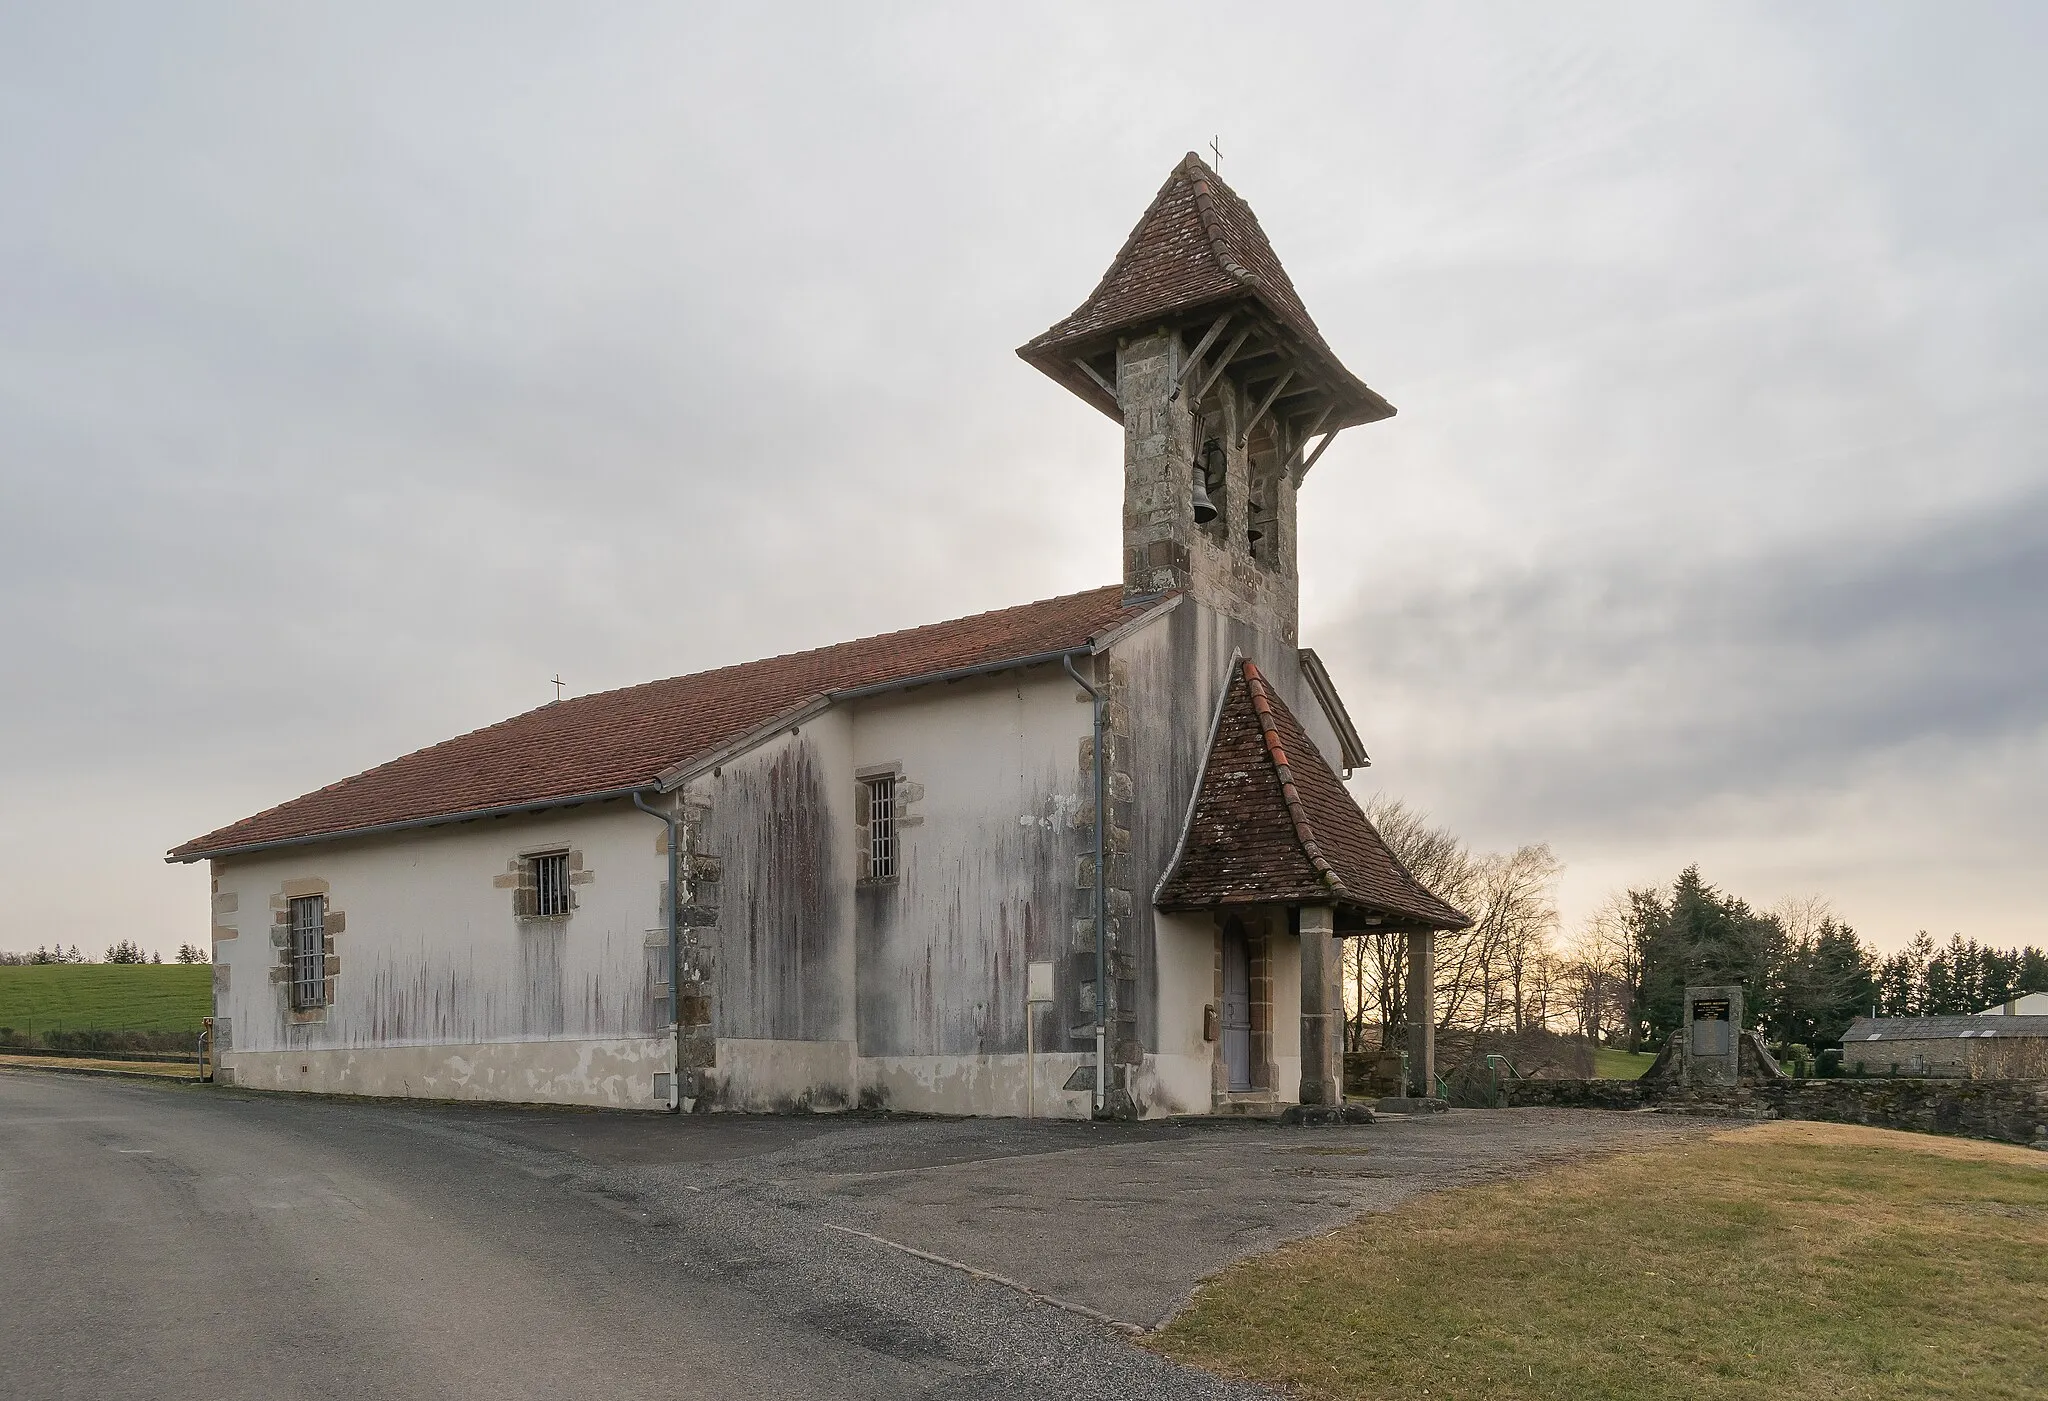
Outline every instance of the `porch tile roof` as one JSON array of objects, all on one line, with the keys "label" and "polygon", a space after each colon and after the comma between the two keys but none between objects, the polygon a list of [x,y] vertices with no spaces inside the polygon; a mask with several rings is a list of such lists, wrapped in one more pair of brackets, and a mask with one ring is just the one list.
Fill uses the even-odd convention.
[{"label": "porch tile roof", "polygon": [[403,824],[513,807],[572,800],[649,786],[667,769],[713,753],[807,702],[837,692],[1082,647],[1158,604],[1157,598],[1126,604],[1120,584],[817,649],[560,701],[420,750],[185,842],[167,853],[171,861],[192,861],[242,848],[332,838]]},{"label": "porch tile roof", "polygon": [[1255,664],[1244,660],[1230,679],[1180,850],[1154,896],[1156,906],[1171,911],[1257,904],[1334,904],[1403,925],[1442,929],[1468,928],[1470,919],[1423,887],[1399,862]]}]

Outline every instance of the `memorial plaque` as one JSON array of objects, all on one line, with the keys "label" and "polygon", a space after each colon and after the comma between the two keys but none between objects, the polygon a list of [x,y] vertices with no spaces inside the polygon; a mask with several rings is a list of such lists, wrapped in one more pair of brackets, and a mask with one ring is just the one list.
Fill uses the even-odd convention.
[{"label": "memorial plaque", "polygon": [[1692,1049],[1694,1055],[1720,1057],[1728,1055],[1731,1042],[1728,1001],[1723,1000],[1697,1002],[1693,1004]]}]

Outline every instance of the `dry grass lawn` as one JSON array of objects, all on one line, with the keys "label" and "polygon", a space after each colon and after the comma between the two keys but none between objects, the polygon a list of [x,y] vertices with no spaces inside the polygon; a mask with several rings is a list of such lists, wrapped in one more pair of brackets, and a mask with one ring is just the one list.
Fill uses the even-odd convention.
[{"label": "dry grass lawn", "polygon": [[1150,1345],[1164,1354],[1220,1373],[1282,1385],[1297,1395],[1327,1398],[1569,1398],[1573,1401],[1678,1397],[1781,1401],[1948,1397],[2027,1401],[2048,1397],[2048,1155],[2025,1148],[1833,1125],[1777,1122],[1549,1171],[1531,1178],[1442,1193],[1226,1269]]}]

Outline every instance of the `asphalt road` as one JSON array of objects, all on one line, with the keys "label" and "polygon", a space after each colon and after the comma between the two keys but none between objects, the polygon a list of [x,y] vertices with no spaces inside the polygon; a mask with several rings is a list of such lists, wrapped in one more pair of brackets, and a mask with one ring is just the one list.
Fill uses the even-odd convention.
[{"label": "asphalt road", "polygon": [[[0,1069],[0,1398],[373,1398],[1250,1397],[1268,1393],[1165,1364],[1101,1322],[1042,1297],[1149,1326],[1226,1260],[1430,1189],[1698,1126],[1637,1116],[1510,1111],[1344,1130],[714,1116],[709,1119],[322,1100]],[[920,1257],[918,1251],[1002,1277],[1006,1284]]]}]

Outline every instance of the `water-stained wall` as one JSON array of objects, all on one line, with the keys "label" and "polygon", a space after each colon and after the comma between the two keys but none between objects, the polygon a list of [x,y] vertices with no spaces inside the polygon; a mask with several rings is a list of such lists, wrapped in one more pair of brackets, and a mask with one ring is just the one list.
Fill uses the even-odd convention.
[{"label": "water-stained wall", "polygon": [[1083,823],[1092,799],[1078,763],[1080,741],[1091,733],[1092,711],[1074,682],[1053,666],[868,700],[853,715],[854,762],[859,768],[898,765],[901,785],[915,785],[915,823],[901,828],[900,874],[894,882],[864,882],[854,891],[858,949],[860,1052],[865,1057],[965,1057],[1025,1052],[1028,962],[1054,961],[1060,1000],[1041,1011],[1033,1042],[1039,1051],[1067,1050],[1068,1013],[1074,1000],[1074,925],[1086,902],[1077,887],[1076,860],[1086,848]]},{"label": "water-stained wall", "polygon": [[[1076,856],[1086,848],[1086,779],[1077,762],[1092,714],[1079,690],[1056,666],[1013,675],[939,684],[843,704],[688,783],[694,859],[718,875],[713,929],[715,1062],[701,1076],[704,1108],[827,1108],[858,1101],[954,1112],[1084,1112],[1083,1100],[1059,1090],[1078,1062],[1068,1038],[1075,987]],[[862,845],[862,777],[893,775],[897,805],[897,871],[887,879],[870,879]],[[1058,1003],[1038,1005],[1032,1036],[1026,1034],[1028,964],[1051,960],[1060,971]]]},{"label": "water-stained wall", "polygon": [[[655,1074],[666,1071],[665,937],[660,913],[661,825],[622,802],[523,817],[478,820],[375,839],[317,844],[215,862],[217,1017],[228,1019],[229,1065],[246,1081],[353,1090],[364,1093],[421,1093],[424,1080],[462,1087],[480,1045],[590,1043],[529,1057],[551,1067],[529,1095],[499,1076],[494,1096],[607,1103],[652,1100]],[[286,975],[288,934],[281,916],[293,895],[318,891],[328,913],[326,1006],[294,1009]],[[568,916],[539,919],[521,905],[521,862],[537,852],[565,852],[572,906]],[[363,1056],[370,1049],[409,1052],[403,1056]]]},{"label": "water-stained wall", "polygon": [[[925,687],[844,704],[690,784],[697,852],[717,868],[715,1056],[705,1108],[832,1107],[852,1099],[944,1113],[1086,1113],[1086,1096],[1060,1093],[1068,1071],[1093,1057],[1092,710],[1085,694],[1055,665]],[[1333,762],[1338,741],[1300,675],[1296,649],[1190,601],[1123,640],[1094,669],[1111,694],[1111,963],[1115,1002],[1134,1009],[1129,1023],[1113,1019],[1112,1038],[1125,1038],[1134,1111],[1153,1114],[1207,1110],[1210,1048],[1200,1037],[1214,954],[1208,920],[1156,915],[1149,899],[1178,836],[1234,650],[1258,660]],[[863,878],[860,777],[893,773],[899,802],[897,874],[889,880]],[[1028,965],[1053,964],[1054,1000],[1027,1005]],[[1293,1037],[1276,1027],[1285,1098],[1294,1092]],[[1275,977],[1291,979],[1295,949],[1275,947]]]},{"label": "water-stained wall", "polygon": [[[828,1108],[856,1102],[949,1112],[1085,1113],[1085,1097],[1060,1089],[1080,1061],[1068,1034],[1079,995],[1075,918],[1087,902],[1075,860],[1087,848],[1088,786],[1080,744],[1092,727],[1086,697],[1055,665],[1019,673],[920,687],[842,704],[691,780],[685,788],[694,863],[716,877],[716,902],[696,891],[690,915],[712,926],[690,933],[710,948],[714,1062],[691,1072],[693,1108]],[[866,864],[863,779],[883,772],[895,778],[897,852],[894,876],[873,880]],[[1028,964],[1054,962],[1058,1000],[1027,1013]]]},{"label": "water-stained wall", "polygon": [[837,712],[824,714],[689,784],[689,808],[700,815],[693,850],[716,864],[719,893],[716,921],[713,1026],[719,1041],[852,1041],[854,1032],[851,896],[852,761],[847,717]]}]

